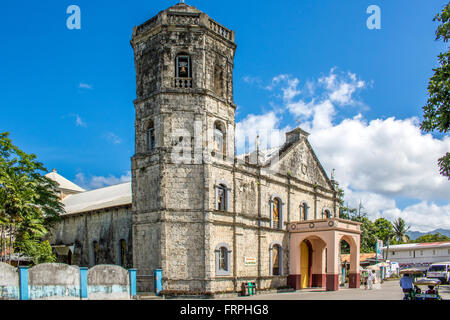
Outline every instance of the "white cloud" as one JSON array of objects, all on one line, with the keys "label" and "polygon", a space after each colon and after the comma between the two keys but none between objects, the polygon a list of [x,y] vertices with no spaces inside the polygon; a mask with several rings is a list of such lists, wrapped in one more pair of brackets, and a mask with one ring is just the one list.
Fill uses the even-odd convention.
[{"label": "white cloud", "polygon": [[62,116],[62,118],[71,117],[75,118],[75,125],[79,127],[87,127],[87,123],[82,119],[80,115],[71,113],[71,114],[66,115]]},{"label": "white cloud", "polygon": [[85,83],[80,83],[79,86],[80,89],[87,89],[92,90],[93,88],[93,86]]},{"label": "white cloud", "polygon": [[[311,133],[309,139],[327,173],[336,168],[336,178],[346,192],[346,198],[356,207],[361,199],[370,217],[374,218],[385,217],[391,220],[399,216],[412,225],[413,230],[430,230],[441,227],[450,228],[450,205],[436,205],[435,201],[442,200],[447,201],[450,193],[450,182],[438,173],[437,159],[450,150],[450,137],[435,139],[429,134],[421,134],[418,118],[398,119],[394,118],[367,120],[360,113],[336,123],[336,117],[343,107],[350,107],[364,104],[357,97],[359,92],[367,87],[367,82],[360,79],[356,74],[339,72],[333,67],[328,75],[320,77],[317,81],[309,81],[299,90],[300,81],[293,76],[284,74],[274,77],[266,89],[274,92],[273,96],[282,99],[283,106],[276,115],[273,111],[259,115],[250,115],[237,124],[237,138],[249,133],[253,138],[257,129],[269,129],[281,136],[291,127],[281,128],[283,111],[299,118],[301,127]],[[397,207],[395,197],[410,199],[412,204],[402,210]]]},{"label": "white cloud", "polygon": [[246,152],[245,147],[247,136],[249,151],[253,151],[255,148],[255,143],[257,135],[259,135],[259,144],[263,150],[264,149],[269,148],[283,144],[285,140],[285,132],[291,129],[288,125],[282,129],[278,128],[280,121],[280,119],[274,111],[272,111],[265,114],[257,115],[250,114],[244,119],[236,124],[236,130],[235,134],[236,140],[236,147],[239,154]]},{"label": "white cloud", "polygon": [[84,173],[77,173],[75,179],[75,183],[88,190],[91,190],[127,182],[131,181],[131,172],[127,170],[126,174],[122,175],[119,177],[112,175],[106,176],[108,177],[102,176],[90,176],[87,178]]},{"label": "white cloud", "polygon": [[104,135],[106,139],[113,143],[114,144],[120,144],[122,141],[122,139],[115,134],[111,132],[109,132]]}]

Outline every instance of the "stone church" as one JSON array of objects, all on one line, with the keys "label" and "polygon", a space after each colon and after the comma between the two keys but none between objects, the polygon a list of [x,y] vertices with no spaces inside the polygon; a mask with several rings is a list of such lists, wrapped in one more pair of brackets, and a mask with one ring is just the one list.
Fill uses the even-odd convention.
[{"label": "stone church", "polygon": [[351,246],[350,287],[359,287],[359,223],[339,219],[336,183],[329,179],[308,141],[308,133],[298,128],[286,134],[286,142],[278,148],[258,150],[239,156],[235,154],[235,118],[236,106],[233,101],[233,66],[236,47],[234,32],[215,21],[206,14],[187,4],[179,3],[161,12],[133,30],[131,45],[134,51],[136,72],[135,129],[135,155],[131,158],[132,182],[86,191],[54,172],[47,175],[58,182],[66,212],[62,220],[52,232],[51,242],[60,262],[89,267],[98,264],[116,264],[137,269],[138,291],[153,291],[153,271],[162,268],[164,292],[239,292],[243,282],[256,282],[258,289],[290,286],[296,289],[308,287],[325,287],[329,290],[338,290],[339,244],[344,238]]}]

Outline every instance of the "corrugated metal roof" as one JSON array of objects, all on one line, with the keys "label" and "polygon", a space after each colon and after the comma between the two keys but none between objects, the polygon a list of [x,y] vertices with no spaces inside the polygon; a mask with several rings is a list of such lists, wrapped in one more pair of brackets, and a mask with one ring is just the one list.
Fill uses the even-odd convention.
[{"label": "corrugated metal roof", "polygon": [[125,183],[98,189],[70,195],[63,199],[62,202],[65,206],[66,214],[71,214],[84,212],[125,205],[131,205],[132,201],[131,182]]}]

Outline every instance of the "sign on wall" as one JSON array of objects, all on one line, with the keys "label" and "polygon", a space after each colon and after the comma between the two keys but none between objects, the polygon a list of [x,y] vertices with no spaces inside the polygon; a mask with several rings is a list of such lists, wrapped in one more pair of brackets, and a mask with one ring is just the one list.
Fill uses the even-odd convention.
[{"label": "sign on wall", "polygon": [[383,241],[381,240],[377,240],[376,247],[376,257],[377,259],[381,259],[382,261],[383,257],[384,259],[382,249],[383,245]]},{"label": "sign on wall", "polygon": [[255,265],[256,265],[256,258],[254,257],[244,257],[244,263],[246,266]]}]

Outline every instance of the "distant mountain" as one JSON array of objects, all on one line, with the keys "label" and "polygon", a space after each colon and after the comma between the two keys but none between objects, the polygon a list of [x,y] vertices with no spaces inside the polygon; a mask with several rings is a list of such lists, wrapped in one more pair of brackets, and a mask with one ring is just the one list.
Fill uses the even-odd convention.
[{"label": "distant mountain", "polygon": [[421,236],[428,234],[433,234],[440,233],[445,236],[450,237],[450,230],[444,229],[437,229],[429,232],[425,232],[413,231],[408,231],[407,234],[410,238],[411,240],[415,240]]}]

